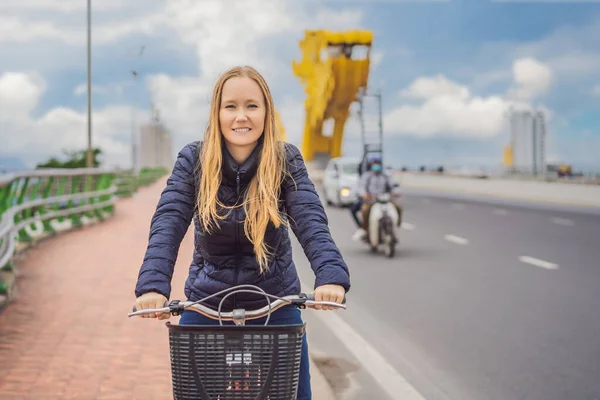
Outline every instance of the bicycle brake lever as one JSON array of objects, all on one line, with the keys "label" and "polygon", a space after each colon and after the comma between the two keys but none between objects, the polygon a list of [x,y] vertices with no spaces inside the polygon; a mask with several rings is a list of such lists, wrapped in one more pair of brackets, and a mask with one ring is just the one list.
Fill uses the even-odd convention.
[{"label": "bicycle brake lever", "polygon": [[169,308],[172,315],[177,316],[181,315],[184,310],[184,305],[180,304],[180,300],[172,300],[168,305]]}]

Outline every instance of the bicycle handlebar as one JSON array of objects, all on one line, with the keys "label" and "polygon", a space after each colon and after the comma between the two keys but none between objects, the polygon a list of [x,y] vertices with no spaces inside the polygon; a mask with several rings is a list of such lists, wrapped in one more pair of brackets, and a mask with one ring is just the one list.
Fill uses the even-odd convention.
[{"label": "bicycle handlebar", "polygon": [[[192,308],[196,311],[210,318],[228,321],[233,321],[235,316],[237,318],[236,310],[229,312],[219,312],[212,309],[197,302],[173,300],[161,308],[137,310],[134,304],[132,312],[128,313],[128,317],[157,313],[165,313],[169,312],[173,315],[180,315],[183,310]],[[306,294],[302,293],[298,295],[292,295],[281,297],[267,305],[257,310],[244,311],[244,319],[257,319],[266,316],[285,305],[295,305],[299,307],[303,307],[307,305],[324,305],[346,309],[345,298],[342,304],[332,302],[318,301],[314,301],[314,293]]]}]

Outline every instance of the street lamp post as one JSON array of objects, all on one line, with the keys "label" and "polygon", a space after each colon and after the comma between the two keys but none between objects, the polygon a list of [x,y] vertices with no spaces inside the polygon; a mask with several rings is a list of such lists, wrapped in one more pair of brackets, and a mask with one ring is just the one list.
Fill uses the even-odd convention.
[{"label": "street lamp post", "polygon": [[[131,91],[132,95],[131,100],[131,155],[132,169],[134,173],[137,173],[139,166],[139,158],[140,150],[138,149],[139,145],[139,133],[136,118],[136,100],[138,93],[138,78],[140,74],[139,65],[131,71],[133,82],[133,87]],[[145,49],[145,45],[141,45],[139,51],[137,58],[139,59],[143,54]]]},{"label": "street lamp post", "polygon": [[92,128],[92,120],[91,97],[91,0],[87,0],[87,151],[86,164],[87,168],[92,168],[93,166],[92,148],[91,144]]},{"label": "street lamp post", "polygon": [[[137,125],[136,116],[136,106],[134,101],[132,101],[131,108],[131,143],[132,169],[135,174],[138,169],[138,161],[137,157],[138,153],[137,147],[138,139]],[[137,83],[138,71],[132,71],[133,81],[133,88],[132,93],[136,93]]]}]

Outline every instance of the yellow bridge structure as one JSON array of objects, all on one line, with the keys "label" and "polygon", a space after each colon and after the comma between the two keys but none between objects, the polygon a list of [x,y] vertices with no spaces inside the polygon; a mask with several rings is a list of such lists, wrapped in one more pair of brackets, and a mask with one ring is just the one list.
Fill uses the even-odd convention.
[{"label": "yellow bridge structure", "polygon": [[[293,61],[293,72],[302,82],[307,96],[305,100],[305,122],[301,148],[304,159],[312,162],[317,154],[325,153],[332,158],[341,156],[344,127],[349,116],[352,103],[358,101],[360,94],[366,90],[370,67],[370,54],[373,36],[373,32],[362,30],[354,30],[343,32],[333,32],[325,30],[306,30],[304,39],[299,42],[303,57],[299,62]],[[328,119],[334,119],[333,135],[324,135],[323,126]]]}]

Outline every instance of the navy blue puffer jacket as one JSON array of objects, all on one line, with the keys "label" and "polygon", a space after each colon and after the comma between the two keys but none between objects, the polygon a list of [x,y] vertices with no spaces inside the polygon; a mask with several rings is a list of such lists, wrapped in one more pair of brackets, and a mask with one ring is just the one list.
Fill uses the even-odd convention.
[{"label": "navy blue puffer jacket", "polygon": [[[220,222],[220,229],[209,235],[201,229],[195,210],[200,177],[195,169],[199,155],[199,142],[193,142],[184,147],[179,153],[172,172],[162,193],[151,223],[148,247],[140,270],[135,292],[136,297],[152,290],[170,298],[171,280],[181,241],[186,233],[193,217],[195,226],[195,248],[185,287],[185,294],[189,300],[194,301],[239,284],[251,284],[262,288],[268,293],[278,296],[300,293],[300,282],[292,257],[291,243],[288,229],[284,226],[277,228],[270,222],[266,232],[265,242],[274,255],[270,258],[268,271],[261,274],[253,250],[253,246],[245,236],[243,223],[245,215],[243,207],[233,209],[228,218]],[[293,178],[286,177],[281,188],[280,212],[288,216],[288,223],[302,246],[316,276],[315,288],[325,284],[338,284],[349,290],[350,286],[348,269],[329,232],[327,216],[313,184],[309,178],[303,159],[297,147],[286,142],[285,146],[289,171]],[[223,145],[222,182],[218,192],[219,199],[227,206],[235,205],[257,170],[257,158],[263,144],[259,144],[243,165],[238,165]],[[266,304],[265,296],[244,293],[228,296],[221,309],[227,311],[237,307],[249,309],[260,308]],[[202,304],[217,308],[222,297],[215,297]]]}]

